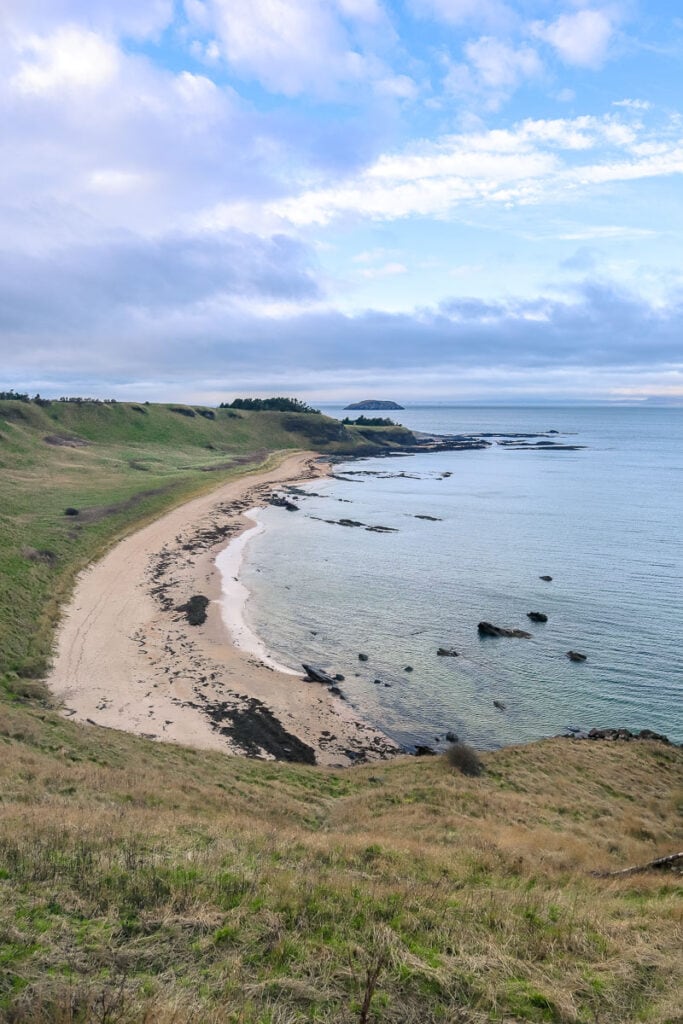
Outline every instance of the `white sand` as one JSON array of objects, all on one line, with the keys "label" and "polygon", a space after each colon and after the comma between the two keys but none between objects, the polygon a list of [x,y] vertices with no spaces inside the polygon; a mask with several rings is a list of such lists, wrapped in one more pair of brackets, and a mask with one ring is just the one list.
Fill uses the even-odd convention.
[{"label": "white sand", "polygon": [[[253,702],[260,701],[287,733],[311,747],[320,764],[349,764],[355,756],[380,757],[396,751],[395,744],[360,720],[343,701],[330,695],[325,687],[274,669],[260,641],[249,632],[238,609],[227,609],[215,560],[221,550],[250,525],[243,515],[277,485],[315,478],[323,472],[312,453],[287,456],[272,470],[249,473],[175,509],[122,541],[80,576],[60,629],[54,665],[47,684],[64,701],[65,713],[78,720],[128,731],[147,737],[233,753],[245,752],[244,736],[234,736],[232,712],[242,725],[266,718],[265,738],[245,747],[252,754],[287,756],[271,740],[273,719]],[[177,608],[197,593],[210,598],[206,623],[192,627]],[[241,547],[230,545],[222,557],[237,577]],[[228,631],[235,631],[236,647]]]}]

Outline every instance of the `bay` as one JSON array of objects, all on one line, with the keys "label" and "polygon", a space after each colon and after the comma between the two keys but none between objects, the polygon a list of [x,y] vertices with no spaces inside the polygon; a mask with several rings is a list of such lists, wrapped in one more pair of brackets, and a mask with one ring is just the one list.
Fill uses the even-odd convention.
[{"label": "bay", "polygon": [[[553,735],[567,726],[650,728],[683,742],[683,657],[680,645],[682,556],[680,518],[683,505],[683,410],[646,407],[486,408],[433,406],[386,414],[414,429],[444,433],[525,433],[559,431],[558,442],[586,446],[577,451],[519,451],[494,443],[488,449],[356,461],[334,467],[346,480],[326,479],[309,486],[298,513],[268,507],[257,514],[265,529],[246,546],[241,577],[250,594],[244,616],[276,660],[295,669],[308,660],[345,676],[341,690],[362,715],[410,748],[451,731],[476,747],[491,748]],[[531,631],[532,639],[479,638],[478,621]],[[344,518],[395,529],[395,533],[379,533],[324,522]],[[570,648],[587,654],[587,662],[574,664],[565,655]],[[530,623],[529,610],[548,614],[548,624]],[[438,657],[441,646],[456,648],[459,657]],[[349,414],[334,406],[323,410],[340,418]]]}]

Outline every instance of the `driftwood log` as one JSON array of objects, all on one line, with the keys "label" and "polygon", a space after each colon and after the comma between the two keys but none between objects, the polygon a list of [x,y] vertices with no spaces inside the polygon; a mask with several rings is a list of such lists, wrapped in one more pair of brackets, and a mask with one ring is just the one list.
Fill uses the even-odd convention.
[{"label": "driftwood log", "polygon": [[614,871],[596,871],[590,872],[597,877],[622,877],[645,872],[651,870],[670,870],[676,872],[683,872],[683,851],[677,853],[655,859],[644,864]]}]

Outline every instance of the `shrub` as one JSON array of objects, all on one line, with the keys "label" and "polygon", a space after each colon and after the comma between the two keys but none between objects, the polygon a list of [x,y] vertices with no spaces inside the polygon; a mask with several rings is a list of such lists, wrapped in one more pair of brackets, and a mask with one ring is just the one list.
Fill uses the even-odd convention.
[{"label": "shrub", "polygon": [[481,775],[484,771],[484,767],[476,752],[472,748],[465,744],[460,742],[456,742],[448,747],[445,755],[449,766],[460,771],[463,775],[474,777]]}]

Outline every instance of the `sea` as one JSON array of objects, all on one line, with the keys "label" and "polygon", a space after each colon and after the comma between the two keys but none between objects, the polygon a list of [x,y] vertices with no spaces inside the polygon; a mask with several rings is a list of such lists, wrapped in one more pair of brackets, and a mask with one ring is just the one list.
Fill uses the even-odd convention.
[{"label": "sea", "polygon": [[[412,429],[446,435],[489,434],[489,448],[356,460],[335,465],[335,476],[304,485],[297,513],[270,506],[253,513],[256,525],[242,546],[240,580],[246,591],[244,625],[274,663],[297,671],[305,661],[344,677],[339,689],[358,713],[411,751],[420,743],[440,749],[448,732],[482,750],[521,743],[575,729],[602,727],[650,728],[683,743],[683,541],[683,409],[648,407],[412,407],[386,414]],[[577,450],[519,448],[513,434],[535,434]],[[531,632],[530,639],[480,636],[478,622]],[[332,417],[357,416],[336,406],[323,408]],[[547,623],[532,623],[529,611],[547,614]],[[569,650],[587,655],[583,663],[569,660]],[[372,532],[363,526],[385,526],[396,532]],[[360,527],[338,525],[341,518],[363,523]],[[455,649],[457,656],[439,656],[439,648]]]}]

